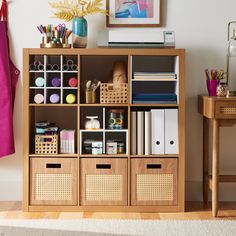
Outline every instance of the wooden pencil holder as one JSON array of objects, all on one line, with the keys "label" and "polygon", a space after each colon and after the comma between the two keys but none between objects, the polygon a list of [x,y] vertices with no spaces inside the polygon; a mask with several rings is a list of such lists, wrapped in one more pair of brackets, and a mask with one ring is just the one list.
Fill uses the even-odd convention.
[{"label": "wooden pencil holder", "polygon": [[86,90],[86,103],[89,104],[96,103],[96,92],[91,90]]}]

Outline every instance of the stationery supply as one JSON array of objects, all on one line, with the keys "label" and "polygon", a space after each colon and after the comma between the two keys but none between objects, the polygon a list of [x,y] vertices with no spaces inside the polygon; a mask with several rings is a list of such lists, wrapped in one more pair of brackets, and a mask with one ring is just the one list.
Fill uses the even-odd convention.
[{"label": "stationery supply", "polygon": [[59,94],[55,93],[51,94],[49,98],[51,104],[52,103],[54,104],[59,103],[60,99],[60,98]]},{"label": "stationery supply", "polygon": [[101,82],[95,79],[94,81],[90,80],[87,81],[85,87],[86,99],[86,103],[96,103],[96,91],[101,84]]},{"label": "stationery supply", "polygon": [[78,65],[73,61],[75,60],[69,59],[66,61],[66,64],[63,64],[63,70],[66,71],[77,71],[78,69]]},{"label": "stationery supply", "polygon": [[42,77],[37,77],[35,80],[35,85],[38,87],[43,87],[44,85],[45,79]]},{"label": "stationery supply", "polygon": [[66,97],[66,101],[68,104],[72,104],[76,102],[76,95],[75,95],[71,93],[72,94],[68,94]]},{"label": "stationery supply", "polygon": [[103,154],[103,142],[99,140],[94,140],[86,139],[85,141],[84,139],[83,146],[83,154],[86,154],[99,155]]},{"label": "stationery supply", "polygon": [[78,82],[77,78],[73,77],[71,77],[70,79],[69,77],[68,85],[71,87],[77,87],[78,83]]},{"label": "stationery supply", "polygon": [[135,93],[132,95],[133,99],[133,104],[176,104],[177,102],[177,95],[174,93],[139,93],[135,94]]},{"label": "stationery supply", "polygon": [[173,154],[178,154],[178,109],[152,109],[149,111],[131,111],[131,155],[144,155]]},{"label": "stationery supply", "polygon": [[124,141],[120,140],[108,140],[106,146],[106,154],[113,155],[120,154],[124,154],[125,152],[125,145]]},{"label": "stationery supply", "polygon": [[66,24],[59,24],[59,25],[54,27],[52,24],[45,26],[42,25],[38,26],[37,27],[39,31],[42,35],[42,42],[40,45],[41,48],[70,48],[71,46],[72,45],[68,44],[68,39],[72,32],[72,31],[67,29],[65,25]]},{"label": "stationery supply", "polygon": [[36,134],[45,135],[53,135],[58,133],[59,129],[56,125],[55,123],[51,123],[48,121],[39,121],[35,123],[35,125],[36,131],[35,129]]},{"label": "stationery supply", "polygon": [[123,129],[124,127],[124,110],[122,109],[111,109],[113,110],[109,110],[108,128],[111,129]]},{"label": "stationery supply", "polygon": [[157,72],[134,72],[134,74],[133,79],[136,80],[152,80],[156,81],[154,80],[161,81],[172,81],[176,80],[176,74],[173,72],[161,72],[163,73]]},{"label": "stationery supply", "polygon": [[34,101],[36,104],[40,104],[44,102],[44,98],[43,94],[38,93],[38,95],[37,93],[34,97]]},{"label": "stationery supply", "polygon": [[[210,71],[207,69],[205,69],[205,73],[206,77],[207,88],[209,96],[216,96],[217,94],[217,88],[220,84],[220,82],[223,78],[224,80],[225,72],[222,70],[215,70],[211,69]],[[218,91],[218,95],[221,96],[226,96],[226,92],[227,93],[225,90],[227,89],[224,87],[221,88],[223,89],[219,88]]]},{"label": "stationery supply", "polygon": [[54,77],[51,81],[51,85],[54,87],[58,87],[61,86],[61,79],[57,77]]},{"label": "stationery supply", "polygon": [[75,153],[75,130],[61,130],[60,133],[60,152],[63,153],[71,154]]}]

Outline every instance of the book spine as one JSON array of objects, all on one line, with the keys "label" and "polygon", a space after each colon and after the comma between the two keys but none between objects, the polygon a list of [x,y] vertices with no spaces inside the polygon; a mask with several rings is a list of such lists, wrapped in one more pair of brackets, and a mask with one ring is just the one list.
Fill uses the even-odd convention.
[{"label": "book spine", "polygon": [[137,114],[137,154],[139,155],[143,155],[144,153],[144,112],[140,111],[138,111]]},{"label": "book spine", "polygon": [[137,153],[137,113],[136,111],[132,111],[131,114],[131,155],[136,155]]},{"label": "book spine", "polygon": [[144,134],[144,141],[145,145],[144,149],[145,155],[150,155],[151,153],[151,112],[147,111],[149,112],[145,112],[145,117],[144,121],[145,119]]}]

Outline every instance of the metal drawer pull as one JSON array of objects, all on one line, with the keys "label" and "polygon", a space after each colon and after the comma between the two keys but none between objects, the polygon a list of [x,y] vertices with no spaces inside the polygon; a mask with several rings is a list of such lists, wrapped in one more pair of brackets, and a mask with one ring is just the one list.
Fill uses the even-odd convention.
[{"label": "metal drawer pull", "polygon": [[111,169],[111,164],[96,164],[96,169]]},{"label": "metal drawer pull", "polygon": [[46,166],[46,168],[61,168],[61,164],[53,163],[47,163]]},{"label": "metal drawer pull", "polygon": [[147,164],[147,169],[161,169],[161,164]]}]

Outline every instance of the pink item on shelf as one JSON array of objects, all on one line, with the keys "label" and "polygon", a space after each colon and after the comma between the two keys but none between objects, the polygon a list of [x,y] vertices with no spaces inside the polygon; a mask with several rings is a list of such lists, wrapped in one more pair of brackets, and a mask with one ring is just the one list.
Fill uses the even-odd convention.
[{"label": "pink item on shelf", "polygon": [[77,78],[73,77],[70,78],[68,83],[70,87],[77,87],[78,82]]},{"label": "pink item on shelf", "polygon": [[2,5],[0,11],[0,85],[1,89],[0,96],[0,158],[14,153],[15,151],[14,143],[13,126],[13,109],[15,96],[16,86],[20,71],[18,70],[12,62],[9,55],[9,43],[7,33],[7,4],[6,0],[2,0]]}]

